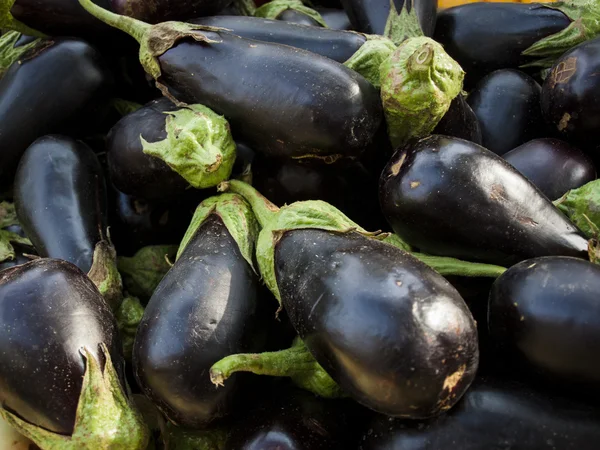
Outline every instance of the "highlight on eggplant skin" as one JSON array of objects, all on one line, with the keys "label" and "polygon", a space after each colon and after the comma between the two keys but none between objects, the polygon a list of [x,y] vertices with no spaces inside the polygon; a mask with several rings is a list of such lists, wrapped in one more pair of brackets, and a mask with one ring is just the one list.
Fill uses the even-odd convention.
[{"label": "highlight on eggplant skin", "polygon": [[532,257],[556,255],[571,256],[587,259],[588,242],[580,230],[572,223],[526,178],[500,157],[485,148],[464,140],[438,135],[433,135],[397,151],[382,173],[380,181],[380,202],[383,213],[397,235],[421,251],[430,254],[508,266]]},{"label": "highlight on eggplant skin", "polygon": [[451,102],[449,109],[436,126],[432,133],[454,137],[470,141],[480,145],[482,144],[482,136],[481,127],[478,118],[469,105],[464,95],[460,94]]}]

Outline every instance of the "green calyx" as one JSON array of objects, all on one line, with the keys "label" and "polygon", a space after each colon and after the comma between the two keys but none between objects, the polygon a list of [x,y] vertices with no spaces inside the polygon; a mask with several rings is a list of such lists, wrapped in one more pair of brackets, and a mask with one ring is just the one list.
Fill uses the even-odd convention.
[{"label": "green calyx", "polygon": [[118,98],[111,99],[111,105],[118,113],[122,117],[134,112],[143,107],[143,105],[130,101]]},{"label": "green calyx", "polygon": [[382,63],[395,51],[396,45],[389,39],[382,36],[372,35],[366,35],[367,40],[344,64],[344,65],[360,74],[379,89],[381,76],[380,68]]},{"label": "green calyx", "polygon": [[395,45],[399,45],[407,39],[424,36],[416,13],[416,9],[413,4],[409,13],[408,9],[408,4],[413,2],[410,0],[405,0],[402,8],[399,14],[395,6],[394,0],[390,0],[390,10],[384,31],[384,36],[388,37]]},{"label": "green calyx", "polygon": [[228,436],[228,431],[224,428],[212,428],[205,430],[190,430],[179,427],[167,421],[162,429],[162,439],[166,449],[179,450],[223,450]]},{"label": "green calyx", "polygon": [[109,241],[104,240],[97,243],[94,252],[92,266],[87,275],[94,283],[104,298],[113,311],[118,310],[122,300],[122,280],[117,267],[117,261],[116,252],[113,246]]},{"label": "green calyx", "polygon": [[249,265],[254,268],[253,257],[255,246],[256,238],[258,234],[259,227],[251,208],[242,196],[232,193],[226,193],[220,195],[211,197],[203,201],[197,208],[177,252],[177,260],[179,258],[207,218],[212,214],[218,215],[229,232],[237,244],[242,255]]},{"label": "green calyx", "polygon": [[149,299],[160,282],[169,270],[171,266],[170,261],[174,261],[177,251],[177,245],[161,245],[157,246],[148,246],[141,249],[132,257],[118,257],[117,267],[122,276],[123,282],[125,289],[129,294],[140,298],[145,301]]},{"label": "green calyx", "polygon": [[337,384],[314,358],[302,340],[296,337],[291,348],[279,351],[254,354],[241,354],[231,355],[215,363],[210,370],[210,377],[213,384],[220,387],[233,374],[237,372],[249,372],[260,375],[283,377],[290,377],[297,386],[325,398],[341,398],[347,396]]},{"label": "green calyx", "polygon": [[236,146],[227,120],[203,105],[193,104],[174,111],[165,112],[167,116],[165,127],[168,135],[165,140],[149,143],[140,135],[144,153],[162,160],[173,170],[179,174],[192,186],[199,189],[213,187],[230,177],[236,157]]},{"label": "green calyx", "polygon": [[109,352],[105,345],[100,344],[105,360],[103,369],[90,350],[84,347],[81,352],[86,362],[86,369],[78,405],[73,434],[69,436],[53,433],[29,423],[0,407],[0,413],[5,420],[18,431],[44,450],[110,450],[115,449],[146,450],[149,439],[149,431],[135,407],[125,391],[114,368]]},{"label": "green calyx", "polygon": [[297,11],[310,17],[323,27],[327,28],[327,24],[319,13],[315,10],[309,7],[305,6],[301,0],[273,0],[256,9],[254,16],[270,19],[277,19],[281,13],[289,9]]},{"label": "green calyx", "polygon": [[127,361],[131,362],[132,353],[135,336],[138,326],[144,314],[144,308],[136,297],[125,297],[115,314],[115,317],[122,341],[123,353]]},{"label": "green calyx", "polygon": [[28,36],[37,37],[41,38],[46,37],[46,35],[28,26],[14,18],[11,12],[13,6],[16,0],[0,0],[0,28],[16,31]]},{"label": "green calyx", "polygon": [[15,47],[16,42],[20,39],[23,33],[15,31],[9,31],[0,37],[0,78],[3,77],[6,72],[12,64],[18,60],[23,55],[38,45],[40,41],[39,38],[27,44]]},{"label": "green calyx", "polygon": [[464,72],[458,63],[449,56],[440,44],[427,37],[418,37],[405,40],[381,66],[381,96],[391,141],[395,148],[402,145],[409,140],[421,138],[429,135],[448,110],[453,99],[462,91]]},{"label": "green calyx", "polygon": [[554,201],[554,205],[562,212],[589,238],[596,238],[596,230],[600,225],[600,180],[594,180],[577,189],[570,190],[559,199]]},{"label": "green calyx", "polygon": [[600,35],[600,0],[568,0],[554,3],[544,4],[544,7],[561,11],[572,21],[570,25],[561,31],[546,37],[538,41],[521,53],[524,55],[536,58],[536,60],[522,67],[538,67],[547,68],[552,66],[555,60],[571,48],[581,43],[594,38]]},{"label": "green calyx", "polygon": [[0,262],[8,260],[15,260],[16,254],[13,244],[17,244],[32,247],[30,240],[10,231],[4,229],[4,228],[19,224],[15,210],[14,204],[4,201],[0,203]]}]

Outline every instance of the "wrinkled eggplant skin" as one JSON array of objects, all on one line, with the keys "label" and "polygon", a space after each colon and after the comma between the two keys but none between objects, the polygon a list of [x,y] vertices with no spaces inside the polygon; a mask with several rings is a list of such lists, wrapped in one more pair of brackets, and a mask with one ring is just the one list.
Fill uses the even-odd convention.
[{"label": "wrinkled eggplant skin", "polygon": [[361,450],[445,450],[451,442],[452,448],[467,450],[510,449],[515,450],[539,450],[551,448],[565,450],[595,450],[600,436],[600,415],[597,409],[568,399],[535,391],[528,385],[495,378],[477,378],[458,405],[449,413],[434,420],[425,422],[410,422],[379,416],[370,423],[362,439]]},{"label": "wrinkled eggplant skin", "polygon": [[214,14],[227,7],[231,2],[231,0],[111,0],[111,10],[115,13],[132,17],[145,22],[154,24],[169,21],[181,20],[186,21],[190,18]]},{"label": "wrinkled eggplant skin", "polygon": [[467,102],[463,95],[458,95],[451,103],[450,108],[435,128],[432,134],[437,134],[455,137],[470,141],[480,145],[482,144],[482,137],[481,128],[477,117]]},{"label": "wrinkled eggplant skin", "polygon": [[[350,19],[355,30],[365,33],[370,34],[384,35],[385,27],[390,11],[390,0],[342,0],[341,2]],[[433,35],[435,27],[437,14],[437,0],[411,0],[412,7],[416,8],[417,15],[424,35],[429,37]],[[405,0],[394,0],[394,5],[399,13],[403,7]]]},{"label": "wrinkled eggplant skin", "polygon": [[97,243],[103,239],[106,228],[106,188],[101,166],[94,152],[83,143],[64,136],[50,135],[36,140],[26,151],[19,165],[14,187],[15,205],[18,218],[26,234],[41,256],[66,260],[74,264],[86,273],[91,269],[94,250]]},{"label": "wrinkled eggplant skin", "polygon": [[[378,91],[362,76],[334,61],[320,56],[286,46],[244,39],[227,33],[203,32],[205,36],[221,42],[213,45],[183,40],[158,58],[162,71],[161,81],[178,100],[190,103],[201,103],[227,118],[233,130],[238,130],[239,137],[256,151],[280,157],[356,157],[363,152],[376,133],[382,121],[382,108]],[[238,78],[229,75],[240,67],[246,67]]]},{"label": "wrinkled eggplant skin", "polygon": [[600,84],[596,76],[600,70],[600,37],[579,45],[564,54],[555,64],[543,85],[541,105],[544,117],[559,134],[587,151],[597,159],[600,146],[600,139],[597,132],[600,125]]},{"label": "wrinkled eggplant skin", "polygon": [[104,357],[100,353],[99,343],[106,344],[117,373],[122,376],[124,367],[117,327],[111,311],[93,283],[75,266],[65,261],[52,259],[41,259],[0,272],[0,396],[3,406],[29,422],[54,432],[66,434],[72,434],[85,366],[85,361],[79,350],[85,345],[104,365]]},{"label": "wrinkled eggplant skin", "polygon": [[500,156],[530,140],[548,135],[540,106],[541,87],[533,78],[522,72],[510,69],[493,72],[480,81],[468,97],[468,102],[479,122],[482,135],[482,145]]},{"label": "wrinkled eggplant skin", "polygon": [[434,135],[398,151],[380,176],[380,202],[384,215],[396,233],[412,245],[426,253],[508,266],[531,257],[557,255],[587,258],[587,241],[579,229],[557,210],[547,198],[528,180],[500,157],[478,145],[460,139]]},{"label": "wrinkled eggplant skin", "polygon": [[596,392],[600,391],[597,387],[600,380],[600,362],[596,356],[600,350],[600,305],[597,300],[597,293],[600,288],[600,267],[590,262],[568,257],[545,257],[524,261],[512,267],[496,280],[490,293],[488,323],[490,335],[509,361],[519,362],[541,375],[573,385],[587,385]]},{"label": "wrinkled eggplant skin", "polygon": [[106,104],[112,83],[112,77],[101,58],[100,54],[88,44],[80,40],[62,38],[51,40],[42,40],[40,46],[20,59],[20,63],[12,65],[0,81],[0,185],[4,187],[9,186],[13,179],[19,160],[29,145],[38,138],[48,133],[65,133],[79,135],[90,129],[103,111]]},{"label": "wrinkled eggplant skin", "polygon": [[190,184],[160,159],[143,153],[141,137],[151,143],[166,139],[167,133],[165,126],[168,111],[174,111],[179,108],[168,99],[164,99],[154,100],[136,111],[122,118],[110,131],[107,137],[107,158],[110,178],[113,184],[117,189],[126,194],[148,200],[163,201],[174,198],[183,194]]},{"label": "wrinkled eggplant skin", "polygon": [[439,12],[435,30],[434,39],[442,44],[449,55],[457,61],[466,72],[465,85],[471,86],[488,74],[496,70],[510,68],[517,68],[532,60],[520,54],[537,41],[562,30],[570,25],[570,20],[563,12],[538,4],[512,3],[489,3],[479,2],[455,7]]},{"label": "wrinkled eggplant skin", "polygon": [[503,155],[504,159],[532,182],[551,200],[556,200],[570,190],[578,188],[591,181],[595,180],[597,176],[596,168],[591,158],[579,149],[562,140],[551,138],[543,138],[530,141]]},{"label": "wrinkled eggplant skin", "polygon": [[217,215],[211,215],[200,228],[179,259],[158,286],[147,306],[136,336],[133,352],[134,373],[142,390],[172,422],[186,427],[199,428],[229,413],[234,403],[234,394],[243,379],[235,375],[217,390],[208,377],[210,367],[219,360],[233,353],[262,351],[262,341],[258,293],[260,285],[259,280],[241,254],[237,245]]},{"label": "wrinkled eggplant skin", "polygon": [[319,13],[329,28],[334,30],[347,31],[354,30],[347,14],[343,9],[320,7],[313,8]]},{"label": "wrinkled eggplant skin", "polygon": [[310,26],[321,27],[321,26],[316,20],[309,16],[301,12],[297,11],[293,9],[288,9],[280,13],[276,18],[276,20],[288,22],[306,26]]},{"label": "wrinkled eggplant skin", "polygon": [[348,60],[366,41],[365,36],[355,33],[344,32],[323,28],[309,28],[305,26],[283,22],[279,20],[262,19],[257,17],[235,16],[213,16],[193,20],[192,23],[229,29],[233,33],[244,38],[287,45],[309,51],[326,57],[342,63]]},{"label": "wrinkled eggplant skin", "polygon": [[[283,304],[296,330],[316,359],[339,385],[356,401],[378,412],[394,416],[421,418],[434,416],[450,408],[465,391],[474,377],[478,362],[478,351],[476,326],[467,306],[456,290],[441,276],[406,253],[392,246],[352,233],[343,234],[314,229],[287,231],[275,247],[275,271]],[[433,315],[427,311],[443,311],[445,318],[444,325],[432,323]]]}]

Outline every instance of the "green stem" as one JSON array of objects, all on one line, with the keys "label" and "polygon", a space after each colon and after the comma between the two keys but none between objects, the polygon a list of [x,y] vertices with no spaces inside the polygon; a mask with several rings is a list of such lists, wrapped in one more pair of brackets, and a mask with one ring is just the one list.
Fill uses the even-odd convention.
[{"label": "green stem", "polygon": [[274,220],[280,209],[251,186],[238,180],[232,180],[221,183],[218,187],[218,189],[221,193],[227,191],[241,195],[251,206],[255,216],[262,228],[265,228],[268,224]]},{"label": "green stem", "polygon": [[0,15],[0,28],[4,28],[16,31],[26,35],[36,37],[43,38],[48,37],[44,34],[34,29],[15,19],[12,14],[11,10],[16,0],[0,0],[0,6],[1,10]]},{"label": "green stem", "polygon": [[420,253],[410,253],[415,257],[439,273],[444,276],[452,275],[454,276],[477,277],[487,277],[496,278],[503,274],[507,269],[503,267],[489,264],[469,262],[449,257],[433,256]]},{"label": "green stem", "polygon": [[147,34],[152,25],[146,23],[133,18],[116,14],[102,8],[96,5],[90,0],[79,0],[80,5],[87,11],[95,17],[107,24],[120,30],[130,35],[141,44],[142,44],[144,38]]}]

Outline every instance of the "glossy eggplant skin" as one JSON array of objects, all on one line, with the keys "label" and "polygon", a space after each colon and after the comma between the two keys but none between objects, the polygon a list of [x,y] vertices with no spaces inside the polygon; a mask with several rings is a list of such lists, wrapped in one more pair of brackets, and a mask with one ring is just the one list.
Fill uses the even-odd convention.
[{"label": "glossy eggplant skin", "polygon": [[210,380],[209,369],[214,363],[230,354],[260,351],[262,345],[259,327],[261,327],[258,294],[260,286],[259,281],[219,217],[213,213],[203,224],[177,261],[160,283],[147,306],[136,336],[133,352],[133,370],[143,393],[175,424],[193,428],[200,428],[229,413],[235,400],[235,393],[243,379],[235,375],[217,390]]},{"label": "glossy eggplant skin", "polygon": [[457,61],[466,72],[465,85],[471,86],[488,74],[499,69],[518,68],[531,60],[520,54],[537,41],[562,30],[570,25],[570,19],[560,11],[539,4],[479,2],[457,6],[439,12],[435,31],[434,39],[442,44],[449,55]]},{"label": "glossy eggplant skin", "polygon": [[550,379],[559,380],[565,385],[588,385],[596,392],[600,392],[597,386],[600,379],[600,363],[596,356],[600,350],[600,305],[597,301],[597,293],[600,286],[600,267],[590,262],[568,257],[546,257],[527,260],[512,267],[494,282],[489,299],[488,327],[493,340],[510,361],[515,361]]},{"label": "glossy eggplant skin", "polygon": [[321,28],[310,28],[306,26],[275,20],[243,16],[212,16],[192,20],[192,23],[229,29],[233,33],[244,38],[287,45],[309,51],[342,63],[348,60],[366,41],[366,36],[357,33]]},{"label": "glossy eggplant skin", "polygon": [[562,140],[551,138],[543,138],[530,141],[518,147],[503,155],[503,158],[531,181],[551,200],[556,200],[570,190],[578,188],[591,181],[595,180],[597,176],[596,168],[591,158],[579,149]]},{"label": "glossy eggplant skin", "polygon": [[167,98],[152,101],[136,111],[125,116],[112,127],[107,137],[106,149],[109,175],[112,183],[119,191],[132,196],[152,201],[165,201],[182,195],[189,188],[189,183],[159,158],[147,155],[143,151],[141,137],[151,143],[166,139],[167,133],[165,126],[168,111],[174,111],[179,108]]},{"label": "glossy eggplant skin", "polygon": [[[474,377],[479,357],[476,326],[467,306],[456,290],[441,276],[408,254],[393,246],[352,233],[336,233],[315,229],[286,231],[275,247],[275,271],[282,302],[296,330],[316,359],[343,390],[359,403],[378,412],[393,416],[417,418],[431,417],[449,409],[462,396]],[[444,321],[439,321],[439,314],[444,314]]]},{"label": "glossy eggplant skin", "polygon": [[86,273],[91,269],[94,250],[97,243],[104,239],[107,218],[106,207],[106,191],[105,182],[99,161],[91,149],[81,142],[64,136],[48,135],[37,140],[28,148],[20,162],[14,185],[15,206],[18,218],[25,232],[38,252],[40,256],[66,260],[74,264]]},{"label": "glossy eggplant skin", "polygon": [[435,128],[432,134],[439,134],[464,139],[475,143],[481,145],[482,141],[482,134],[480,125],[477,117],[467,102],[463,95],[458,95],[451,103],[450,108]]},{"label": "glossy eggplant skin", "polygon": [[78,135],[90,129],[90,124],[94,124],[107,102],[112,82],[112,76],[105,66],[99,53],[88,44],[80,40],[62,38],[41,41],[40,45],[22,57],[19,63],[12,65],[0,81],[0,186],[7,187],[13,181],[16,168],[23,153],[38,138],[49,133],[66,133]]},{"label": "glossy eggplant skin", "polygon": [[316,20],[309,16],[299,11],[292,9],[288,9],[280,13],[276,18],[276,20],[308,26],[322,27]]},{"label": "glossy eggplant skin", "polygon": [[[365,33],[370,34],[384,35],[385,28],[388,18],[390,10],[390,0],[342,0],[342,4],[349,17],[352,24],[355,30]],[[437,2],[433,0],[394,0],[394,4],[398,13],[403,8],[405,1],[411,1],[412,6],[409,10],[416,7],[416,12],[424,35],[429,37],[433,35],[435,27],[437,14]]]},{"label": "glossy eggplant skin", "polygon": [[468,98],[468,102],[478,119],[481,129],[483,146],[499,155],[501,155],[530,140],[548,135],[540,106],[541,87],[533,78],[522,72],[511,69],[494,71],[481,80],[470,94]]},{"label": "glossy eggplant skin", "polygon": [[[287,46],[245,39],[227,33],[202,32],[208,38],[220,41],[214,45],[183,40],[158,58],[162,71],[161,81],[178,100],[190,103],[200,103],[225,116],[240,138],[256,151],[281,157],[335,159],[358,156],[364,151],[375,135],[382,121],[382,106],[377,89],[357,73],[336,62],[321,56]],[[230,77],[235,72],[240,76]]]},{"label": "glossy eggplant skin", "polygon": [[531,257],[557,255],[587,258],[587,241],[579,229],[574,225],[527,179],[500,157],[478,145],[459,139],[435,135],[397,151],[380,177],[380,202],[384,215],[396,233],[412,245],[426,253],[508,266]]},{"label": "glossy eggplant skin", "polygon": [[596,77],[600,69],[600,37],[579,45],[568,51],[558,59],[543,85],[541,105],[544,117],[559,134],[572,142],[576,143],[596,157],[600,146],[600,139],[597,133],[600,122],[600,83]]},{"label": "glossy eggplant skin", "polygon": [[346,12],[342,9],[322,7],[315,7],[314,9],[319,13],[329,28],[335,30],[348,31],[353,30],[352,25]]},{"label": "glossy eggplant skin", "polygon": [[0,396],[3,406],[27,421],[51,431],[66,434],[72,434],[85,366],[85,361],[79,350],[85,345],[103,364],[104,358],[98,345],[104,343],[108,348],[117,373],[122,376],[124,370],[117,327],[112,312],[92,282],[75,266],[65,261],[52,259],[39,259],[0,272]]},{"label": "glossy eggplant skin", "polygon": [[177,20],[186,21],[194,17],[205,16],[214,14],[227,7],[231,2],[231,0],[111,0],[111,10],[115,13],[132,17],[145,22],[153,24]]},{"label": "glossy eggplant skin", "polygon": [[364,433],[360,450],[445,450],[451,442],[452,448],[464,450],[510,449],[515,450],[542,450],[551,448],[565,450],[594,450],[600,437],[600,415],[597,409],[568,399],[546,394],[533,390],[531,386],[495,378],[478,378],[455,408],[447,414],[429,422],[408,422],[379,416],[367,427],[369,431]]}]

